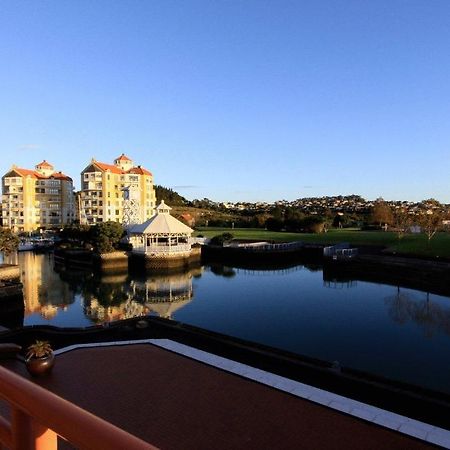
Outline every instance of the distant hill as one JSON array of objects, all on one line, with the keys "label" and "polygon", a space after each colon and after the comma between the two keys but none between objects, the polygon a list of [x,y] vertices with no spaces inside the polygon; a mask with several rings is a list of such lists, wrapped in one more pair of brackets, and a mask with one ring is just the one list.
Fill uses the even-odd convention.
[{"label": "distant hill", "polygon": [[157,202],[158,205],[163,199],[166,204],[170,206],[187,206],[191,203],[185,198],[173,190],[159,185],[154,185]]}]

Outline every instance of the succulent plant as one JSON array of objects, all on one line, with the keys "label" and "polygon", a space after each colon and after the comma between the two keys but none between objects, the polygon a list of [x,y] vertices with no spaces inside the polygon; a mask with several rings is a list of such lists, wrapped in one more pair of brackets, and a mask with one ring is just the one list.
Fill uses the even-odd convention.
[{"label": "succulent plant", "polygon": [[48,341],[44,341],[36,340],[36,342],[28,347],[27,350],[26,358],[28,359],[33,358],[42,358],[52,354],[53,351],[51,346]]}]

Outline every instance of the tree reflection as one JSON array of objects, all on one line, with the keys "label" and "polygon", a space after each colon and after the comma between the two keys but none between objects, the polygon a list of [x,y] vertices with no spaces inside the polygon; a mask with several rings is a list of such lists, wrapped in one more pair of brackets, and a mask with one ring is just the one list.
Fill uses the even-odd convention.
[{"label": "tree reflection", "polygon": [[418,299],[411,293],[402,292],[398,286],[395,295],[385,297],[385,303],[388,307],[389,316],[395,322],[403,325],[410,321],[415,323],[423,329],[426,337],[431,337],[438,332],[443,332],[450,335],[450,309],[444,308],[430,299],[428,292],[425,299]]},{"label": "tree reflection", "polygon": [[236,271],[231,267],[223,265],[215,264],[211,265],[210,266],[210,271],[216,275],[221,276],[228,278],[231,278],[236,276]]}]

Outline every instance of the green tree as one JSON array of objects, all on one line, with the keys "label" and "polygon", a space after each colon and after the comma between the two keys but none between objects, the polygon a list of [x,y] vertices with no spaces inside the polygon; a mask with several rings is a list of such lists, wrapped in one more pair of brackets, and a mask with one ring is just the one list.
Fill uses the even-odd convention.
[{"label": "green tree", "polygon": [[396,207],[393,213],[393,223],[398,239],[402,239],[409,229],[412,224],[412,217],[407,208],[403,207]]},{"label": "green tree", "polygon": [[325,220],[322,216],[312,215],[307,217],[302,220],[302,224],[304,231],[312,233],[321,233],[325,231]]},{"label": "green tree", "polygon": [[211,238],[210,243],[212,245],[216,245],[223,246],[224,243],[233,239],[233,235],[230,233],[229,233],[226,232],[219,235],[217,235]]},{"label": "green tree", "polygon": [[281,231],[281,230],[283,227],[283,221],[280,219],[275,217],[271,217],[266,220],[266,226],[267,230],[272,231]]},{"label": "green tree", "polygon": [[60,237],[65,240],[76,241],[81,245],[89,239],[90,235],[90,225],[72,224],[74,225],[67,226],[63,228],[60,234]]},{"label": "green tree", "polygon": [[124,236],[124,231],[123,227],[120,223],[112,221],[108,221],[106,222],[98,223],[90,229],[91,234],[90,241],[98,253],[108,253],[114,251],[118,246],[120,239]]},{"label": "green tree", "polygon": [[372,209],[372,221],[376,223],[381,227],[383,225],[390,225],[394,222],[394,217],[391,209],[387,203],[383,201],[377,201]]},{"label": "green tree", "polygon": [[17,250],[19,243],[19,238],[9,229],[0,229],[0,252],[3,252],[4,254],[8,254]]},{"label": "green tree", "polygon": [[428,210],[421,213],[419,217],[419,223],[421,227],[425,233],[429,243],[433,237],[440,228],[441,229],[443,216],[439,211]]},{"label": "green tree", "polygon": [[163,199],[165,203],[171,206],[187,206],[190,202],[185,198],[180,195],[175,191],[169,188],[164,187],[159,185],[154,185],[157,202],[161,202]]}]

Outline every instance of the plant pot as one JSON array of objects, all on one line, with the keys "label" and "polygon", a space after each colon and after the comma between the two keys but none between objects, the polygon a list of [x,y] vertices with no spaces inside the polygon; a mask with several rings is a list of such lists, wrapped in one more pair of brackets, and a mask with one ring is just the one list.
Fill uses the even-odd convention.
[{"label": "plant pot", "polygon": [[26,365],[27,369],[31,375],[35,376],[39,376],[49,372],[53,368],[55,358],[53,353],[44,357],[39,358],[31,357],[26,360]]}]

